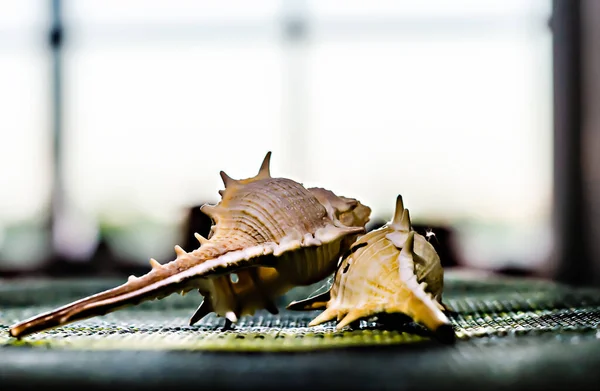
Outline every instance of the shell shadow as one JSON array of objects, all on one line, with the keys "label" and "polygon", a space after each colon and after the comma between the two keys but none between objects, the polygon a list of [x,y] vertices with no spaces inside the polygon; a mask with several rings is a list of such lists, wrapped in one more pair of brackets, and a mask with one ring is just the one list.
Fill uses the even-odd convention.
[{"label": "shell shadow", "polygon": [[[453,344],[456,340],[456,336],[454,330],[451,325],[445,325],[441,326],[434,332],[431,331],[415,322],[407,315],[399,313],[383,313],[377,315],[375,320],[367,322],[356,321],[350,325],[351,329],[356,330],[377,330],[392,331],[412,334],[431,339],[433,339],[445,344]],[[367,326],[362,326],[365,322]]]}]

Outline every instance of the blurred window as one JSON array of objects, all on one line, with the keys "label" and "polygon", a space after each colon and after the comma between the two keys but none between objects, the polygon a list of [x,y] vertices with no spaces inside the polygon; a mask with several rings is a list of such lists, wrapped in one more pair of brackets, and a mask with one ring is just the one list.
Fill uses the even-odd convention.
[{"label": "blurred window", "polygon": [[[115,243],[130,256],[145,260],[163,249],[166,257],[172,252],[173,228],[182,221],[181,208],[204,201],[217,202],[221,182],[218,173],[222,168],[235,178],[254,175],[267,149],[273,151],[272,170],[275,175],[289,176],[308,185],[324,186],[340,194],[358,198],[373,208],[375,218],[389,219],[397,193],[402,194],[414,220],[430,224],[450,224],[458,229],[460,250],[471,264],[485,267],[509,261],[538,265],[549,250],[551,200],[552,138],[550,1],[497,0],[484,2],[474,0],[372,1],[311,0],[212,1],[64,0],[64,22],[68,33],[64,49],[64,141],[66,190],[75,220],[99,221],[104,227],[124,227]],[[30,132],[13,151],[32,151],[29,141],[47,140],[45,116],[31,114],[30,102],[45,101],[46,72],[36,78],[22,73],[30,88],[0,93],[16,107],[13,121]],[[25,183],[45,184],[43,170],[34,172],[3,196],[3,214],[28,214],[34,208],[23,200],[30,190]],[[3,171],[3,181],[13,177]]]},{"label": "blurred window", "polygon": [[52,176],[51,159],[50,85],[50,59],[47,53],[48,3],[32,0],[5,0],[0,3],[0,259],[3,264],[37,263],[45,256],[48,236],[43,225],[48,215],[48,206]]}]

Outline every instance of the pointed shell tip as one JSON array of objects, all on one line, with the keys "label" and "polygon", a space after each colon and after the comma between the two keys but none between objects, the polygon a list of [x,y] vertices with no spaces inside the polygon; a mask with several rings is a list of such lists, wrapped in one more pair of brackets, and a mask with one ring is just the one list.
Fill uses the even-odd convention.
[{"label": "pointed shell tip", "polygon": [[156,259],[152,258],[151,257],[149,262],[153,270],[154,269],[160,269],[162,266]]},{"label": "pointed shell tip", "polygon": [[205,238],[201,235],[199,233],[195,232],[194,235],[195,237],[201,245],[204,245],[208,243],[209,241],[209,240]]},{"label": "pointed shell tip", "polygon": [[266,178],[270,178],[270,165],[271,151],[268,151],[264,158],[258,173],[256,177]]},{"label": "pointed shell tip", "polygon": [[186,252],[181,246],[177,245],[175,245],[174,248],[175,251],[177,256],[179,257],[180,256],[186,254]]},{"label": "pointed shell tip", "polygon": [[235,184],[237,182],[236,180],[232,178],[223,171],[220,171],[220,175],[226,188],[231,186]]}]

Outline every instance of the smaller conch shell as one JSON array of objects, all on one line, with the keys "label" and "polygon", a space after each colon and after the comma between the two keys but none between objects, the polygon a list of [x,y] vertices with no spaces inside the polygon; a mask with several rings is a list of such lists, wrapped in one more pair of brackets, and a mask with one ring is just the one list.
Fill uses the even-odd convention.
[{"label": "smaller conch shell", "polygon": [[384,226],[360,237],[340,259],[332,287],[328,292],[300,301],[291,303],[287,308],[291,310],[309,310],[326,309],[308,325],[313,326],[338,318],[337,330],[360,320],[383,314],[401,313],[410,317],[445,339],[453,339],[454,332],[441,301],[443,286],[443,270],[439,257],[434,248],[425,237],[412,230],[409,212],[403,205],[402,197],[398,195],[396,203],[396,208],[393,220]]}]

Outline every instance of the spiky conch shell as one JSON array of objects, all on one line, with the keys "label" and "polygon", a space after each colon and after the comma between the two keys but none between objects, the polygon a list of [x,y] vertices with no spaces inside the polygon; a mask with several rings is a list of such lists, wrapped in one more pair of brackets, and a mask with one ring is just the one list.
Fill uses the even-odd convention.
[{"label": "spiky conch shell", "polygon": [[[153,270],[140,277],[132,276],[122,285],[39,315],[11,326],[9,332],[15,338],[106,313],[148,300],[160,299],[173,293],[185,293],[196,288],[205,299],[190,319],[190,325],[212,312],[227,318],[227,322],[236,322],[239,317],[264,308],[273,313],[278,312],[273,300],[295,286],[312,284],[325,278],[335,271],[337,259],[365,229],[371,210],[355,199],[337,196],[331,191],[320,188],[307,188],[291,179],[271,177],[269,167],[271,152],[266,155],[257,176],[237,181],[221,171],[226,190],[219,191],[223,199],[216,205],[203,205],[200,209],[214,221],[209,238],[196,235],[201,247],[188,253],[179,246],[175,246],[176,259],[163,265],[153,259],[149,260]],[[231,273],[239,275],[235,284],[230,277]]]},{"label": "spiky conch shell", "polygon": [[308,324],[314,326],[337,318],[338,322],[336,328],[340,329],[357,321],[385,313],[400,313],[410,316],[414,321],[422,324],[432,331],[454,336],[450,322],[444,312],[445,309],[441,302],[443,287],[443,270],[438,254],[426,238],[412,230],[409,212],[403,205],[402,197],[398,195],[393,221],[358,238],[345,255],[340,258],[340,263],[335,275],[333,284],[328,292],[305,300],[291,303],[288,308],[292,310],[309,310],[326,309]]}]

